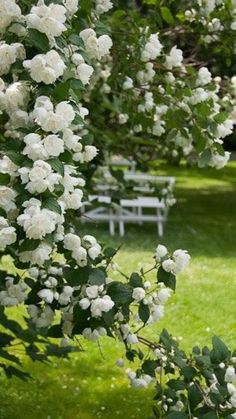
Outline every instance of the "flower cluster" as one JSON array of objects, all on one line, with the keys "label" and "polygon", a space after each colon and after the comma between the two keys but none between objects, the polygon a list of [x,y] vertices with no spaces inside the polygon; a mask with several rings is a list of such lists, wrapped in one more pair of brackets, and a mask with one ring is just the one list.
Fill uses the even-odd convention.
[{"label": "flower cluster", "polygon": [[60,76],[62,76],[66,67],[64,62],[61,58],[57,51],[51,49],[48,53],[44,54],[39,54],[35,56],[32,60],[24,60],[23,65],[30,73],[32,79],[38,83],[42,82],[46,84],[50,84],[55,82]]},{"label": "flower cluster", "polygon": [[6,290],[0,291],[0,305],[7,307],[11,306],[15,306],[25,301],[27,297],[27,293],[25,292],[29,289],[28,288],[24,281],[23,281],[19,283],[15,283],[14,278],[9,276],[7,276],[5,280],[6,280],[5,286]]}]

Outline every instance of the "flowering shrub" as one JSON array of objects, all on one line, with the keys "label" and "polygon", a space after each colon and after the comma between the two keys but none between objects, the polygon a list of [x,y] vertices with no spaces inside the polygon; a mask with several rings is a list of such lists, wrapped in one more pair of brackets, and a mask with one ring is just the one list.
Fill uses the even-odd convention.
[{"label": "flowering shrub", "polygon": [[[112,59],[108,62],[100,64],[96,72],[97,84],[90,96],[91,119],[93,123],[93,130],[101,140],[100,149],[106,140],[108,152],[134,157],[143,166],[150,167],[150,161],[162,156],[178,162],[183,157],[192,163],[198,163],[199,167],[210,166],[220,169],[228,162],[229,154],[222,147],[223,139],[233,132],[234,117],[230,115],[234,101],[225,93],[229,91],[225,77],[229,75],[230,69],[217,67],[216,58],[220,62],[224,59],[233,67],[232,59],[235,36],[235,31],[231,28],[235,13],[235,3],[228,1],[210,2],[190,1],[178,2],[166,1],[164,6],[157,0],[135,2],[142,7],[134,11],[132,5],[129,10],[122,10],[122,1],[118,2],[121,9],[114,11],[112,17],[107,17],[113,37]],[[101,95],[106,106],[98,107]],[[219,21],[221,29],[215,24]],[[217,27],[213,31],[211,24]],[[116,130],[112,129],[116,125]]]},{"label": "flowering shrub", "polygon": [[[65,355],[77,348],[69,345],[74,336],[81,335],[94,342],[102,336],[118,337],[125,345],[127,358],[131,360],[137,356],[142,359],[143,355],[132,346],[141,342],[152,348],[157,359],[145,361],[136,375],[129,374],[134,387],[142,387],[153,381],[154,373],[175,373],[176,388],[167,383],[171,396],[166,389],[157,396],[160,401],[154,414],[178,410],[176,418],[194,412],[202,403],[198,417],[210,411],[232,413],[235,403],[233,361],[224,347],[218,340],[214,340],[215,357],[205,353],[189,360],[179,350],[167,333],[163,332],[158,345],[150,343],[139,335],[139,329],[164,317],[164,304],[175,289],[177,274],[187,267],[190,257],[187,251],[179,249],[170,255],[165,246],[157,246],[152,270],[157,272],[155,283],[151,284],[146,278],[147,272],[134,272],[119,281],[113,281],[109,276],[116,250],[99,244],[94,236],[79,235],[78,218],[74,212],[81,208],[90,166],[98,151],[92,133],[99,133],[98,126],[104,128],[104,117],[108,118],[108,125],[117,121],[137,141],[150,135],[154,136],[159,151],[161,143],[156,139],[165,137],[164,153],[182,153],[198,160],[200,167],[207,164],[221,168],[230,157],[222,149],[222,138],[232,131],[233,122],[221,109],[218,83],[204,66],[198,72],[184,64],[182,51],[176,46],[166,47],[158,34],[147,27],[144,19],[142,26],[132,25],[131,40],[136,39],[135,45],[121,39],[122,61],[115,34],[113,56],[110,29],[114,29],[114,35],[124,13],[117,11],[111,12],[113,4],[110,0],[82,1],[71,0],[38,2],[3,0],[0,5],[1,22],[0,27],[0,123],[1,127],[0,192],[0,256],[10,255],[15,268],[14,275],[1,268],[0,276],[0,350],[1,366],[8,376],[27,377],[20,367],[20,359],[13,354],[13,345],[21,345],[30,359],[44,361],[51,355]],[[208,387],[213,379],[217,395],[218,385],[223,386],[223,400],[201,388],[199,361],[202,355],[203,367],[211,369],[205,376]],[[21,304],[27,309],[26,328],[8,317],[9,309]],[[217,362],[225,364],[219,366],[225,374],[227,385],[222,385]],[[109,10],[112,15],[102,23],[101,18]],[[60,339],[60,346],[50,341],[51,337]],[[105,106],[96,105],[100,96]],[[215,409],[205,402],[209,397]],[[191,377],[183,372],[191,369]],[[90,112],[83,104],[87,100]],[[127,102],[122,99],[124,92]]]}]

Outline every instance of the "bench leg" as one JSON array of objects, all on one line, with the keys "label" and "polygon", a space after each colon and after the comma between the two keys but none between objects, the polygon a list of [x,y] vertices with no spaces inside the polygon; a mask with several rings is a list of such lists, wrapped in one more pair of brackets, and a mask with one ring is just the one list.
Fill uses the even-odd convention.
[{"label": "bench leg", "polygon": [[[111,236],[114,236],[115,232],[115,225],[114,220],[111,220],[110,218],[109,223],[109,231]],[[111,209],[109,212],[110,216],[114,215],[113,214],[113,212]]]},{"label": "bench leg", "polygon": [[[163,237],[163,220],[159,220],[157,223],[157,225],[158,233],[159,237]],[[159,217],[163,216],[162,215],[161,211],[160,210],[159,208],[157,211],[158,218]]]},{"label": "bench leg", "polygon": [[125,233],[124,222],[123,221],[119,221],[119,232],[121,237],[124,237]]},{"label": "bench leg", "polygon": [[115,225],[113,220],[110,220],[109,223],[109,231],[111,236],[114,236],[115,232]]},{"label": "bench leg", "polygon": [[158,233],[159,237],[163,237],[163,225],[162,221],[159,221],[157,226],[158,228]]},{"label": "bench leg", "polygon": [[[142,207],[138,207],[137,209],[137,213],[140,218],[142,215]],[[144,223],[141,221],[139,221],[138,224],[141,225]]]}]

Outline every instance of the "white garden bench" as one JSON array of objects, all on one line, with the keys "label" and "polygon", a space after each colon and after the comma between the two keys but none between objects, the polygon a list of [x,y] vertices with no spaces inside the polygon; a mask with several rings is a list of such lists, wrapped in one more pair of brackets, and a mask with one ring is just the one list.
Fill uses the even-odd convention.
[{"label": "white garden bench", "polygon": [[118,226],[120,235],[124,237],[125,231],[125,223],[131,222],[141,224],[144,222],[155,222],[157,226],[158,235],[163,237],[164,225],[166,221],[169,207],[164,198],[159,198],[150,194],[155,194],[155,186],[168,188],[172,192],[175,182],[175,178],[167,176],[157,176],[136,172],[131,170],[124,173],[124,180],[133,184],[132,189],[137,197],[126,199],[120,199],[118,203],[112,202],[111,194],[114,196],[118,188],[118,185],[109,171],[105,170],[100,182],[96,183],[96,195],[90,195],[87,202],[84,203],[81,212],[82,216],[82,221],[108,222],[110,234],[114,236],[116,226]]},{"label": "white garden bench", "polygon": [[[125,235],[125,222],[133,222],[141,224],[144,222],[155,222],[157,226],[157,230],[159,237],[163,236],[164,226],[166,219],[166,208],[164,203],[157,198],[153,197],[140,197],[133,199],[121,199],[118,204],[112,203],[111,198],[107,196],[97,195],[90,195],[88,201],[84,203],[82,210],[82,221],[103,221],[109,223],[109,230],[111,235],[115,234],[116,223],[119,228],[119,232],[122,237]],[[100,205],[96,208],[92,207],[95,200]],[[151,212],[146,213],[147,209]]]}]

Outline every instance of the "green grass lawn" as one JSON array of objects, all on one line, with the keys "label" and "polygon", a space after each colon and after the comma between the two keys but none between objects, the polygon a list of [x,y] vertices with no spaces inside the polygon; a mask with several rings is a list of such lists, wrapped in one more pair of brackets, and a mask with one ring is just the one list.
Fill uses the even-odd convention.
[{"label": "green grass lawn", "polygon": [[[137,226],[127,226],[125,240],[116,261],[127,274],[143,266],[148,267],[152,262],[151,257],[157,244],[161,242],[173,250],[180,248],[188,249],[192,257],[191,265],[187,272],[179,276],[177,291],[167,306],[165,318],[159,323],[151,327],[145,332],[146,336],[156,337],[163,326],[182,340],[181,344],[187,351],[195,344],[209,344],[213,334],[220,336],[232,347],[236,347],[236,264],[235,260],[236,248],[236,162],[232,162],[222,171],[192,169],[183,166],[176,168],[159,167],[158,174],[176,175],[177,183],[176,188],[177,204],[170,212],[164,238],[160,240],[153,225]],[[118,343],[105,338],[101,343],[101,347],[87,342],[83,342],[84,352],[73,355],[70,360],[53,360],[51,366],[29,363],[25,366],[31,373],[34,379],[26,384],[16,379],[8,380],[0,376],[0,419],[82,419],[103,418],[144,419],[149,417],[151,404],[152,390],[140,390],[128,389],[128,382],[124,371],[115,366],[116,359],[122,356],[122,346]],[[108,227],[88,225],[82,228],[113,246],[118,246],[123,241],[118,235],[113,238],[108,236]]]}]

